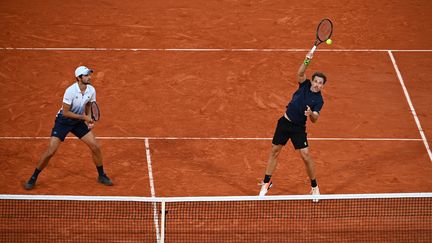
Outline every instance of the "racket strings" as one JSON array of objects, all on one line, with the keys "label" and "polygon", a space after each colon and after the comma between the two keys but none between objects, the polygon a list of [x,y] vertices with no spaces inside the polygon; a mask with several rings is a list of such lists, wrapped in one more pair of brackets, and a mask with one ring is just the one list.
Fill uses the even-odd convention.
[{"label": "racket strings", "polygon": [[323,20],[318,27],[317,34],[318,39],[321,41],[325,41],[331,37],[332,31],[332,23],[329,21],[327,20]]},{"label": "racket strings", "polygon": [[97,105],[98,104],[92,103],[91,105],[91,109],[92,115],[94,119],[94,120],[98,120],[100,115],[99,113],[99,109]]}]

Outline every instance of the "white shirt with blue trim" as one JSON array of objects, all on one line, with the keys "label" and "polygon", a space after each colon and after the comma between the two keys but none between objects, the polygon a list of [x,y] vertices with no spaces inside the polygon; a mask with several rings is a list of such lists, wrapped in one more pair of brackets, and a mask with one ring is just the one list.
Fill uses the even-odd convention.
[{"label": "white shirt with blue trim", "polygon": [[[74,113],[79,115],[84,114],[85,110],[85,107],[88,102],[91,102],[96,101],[96,92],[94,87],[90,85],[86,85],[86,89],[83,94],[79,87],[78,82],[77,82],[67,88],[64,94],[63,101],[63,103],[70,105],[70,111]],[[59,111],[59,113],[62,113],[62,107]]]}]

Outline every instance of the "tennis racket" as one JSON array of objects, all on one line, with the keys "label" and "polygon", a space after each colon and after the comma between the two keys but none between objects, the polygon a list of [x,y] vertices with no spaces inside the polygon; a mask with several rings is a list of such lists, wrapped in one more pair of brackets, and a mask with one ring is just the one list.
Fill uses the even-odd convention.
[{"label": "tennis racket", "polygon": [[91,103],[91,116],[94,121],[98,121],[100,118],[100,111],[98,106],[96,102],[94,101],[92,102]]},{"label": "tennis racket", "polygon": [[330,19],[324,19],[322,20],[321,20],[317,28],[316,36],[316,40],[313,47],[310,52],[311,52],[312,55],[316,49],[318,45],[328,40],[331,36],[333,32],[333,25]]}]

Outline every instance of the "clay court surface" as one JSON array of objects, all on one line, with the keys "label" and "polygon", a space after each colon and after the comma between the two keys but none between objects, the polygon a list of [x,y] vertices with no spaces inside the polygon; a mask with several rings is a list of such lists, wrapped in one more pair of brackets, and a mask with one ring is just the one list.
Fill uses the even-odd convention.
[{"label": "clay court surface", "polygon": [[[307,73],[317,70],[325,72],[329,78],[323,93],[325,103],[318,124],[308,123],[308,135],[322,194],[414,192],[430,192],[432,188],[432,160],[429,147],[432,142],[432,122],[430,101],[432,57],[431,1],[312,1],[307,4],[302,1],[168,1],[158,2],[124,1],[117,3],[102,1],[62,3],[55,1],[37,1],[30,7],[26,1],[1,1],[0,6],[0,147],[0,194],[159,196],[256,196],[260,188],[256,185],[264,173],[275,125],[296,87],[296,70],[313,42],[316,23],[325,16],[335,23],[334,45],[321,45]],[[42,152],[46,149],[56,113],[61,105],[64,90],[74,82],[73,71],[78,65],[87,65],[95,70],[92,83],[96,87],[102,118],[94,130],[103,149],[105,169],[116,184],[108,189],[95,181],[97,175],[87,146],[72,137],[66,140],[39,179],[37,187],[29,193],[21,187],[31,174]],[[278,167],[274,175],[274,187],[268,195],[309,194],[309,182],[299,156],[289,143],[281,154]],[[151,159],[146,152],[146,139]]]}]

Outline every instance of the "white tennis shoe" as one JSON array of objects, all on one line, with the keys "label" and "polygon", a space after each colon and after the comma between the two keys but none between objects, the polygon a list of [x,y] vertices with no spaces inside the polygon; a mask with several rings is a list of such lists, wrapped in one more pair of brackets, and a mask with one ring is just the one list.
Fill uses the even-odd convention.
[{"label": "white tennis shoe", "polygon": [[259,184],[261,186],[261,190],[260,191],[259,196],[265,196],[270,188],[272,187],[272,184],[271,179],[268,183],[264,183],[262,180]]}]

